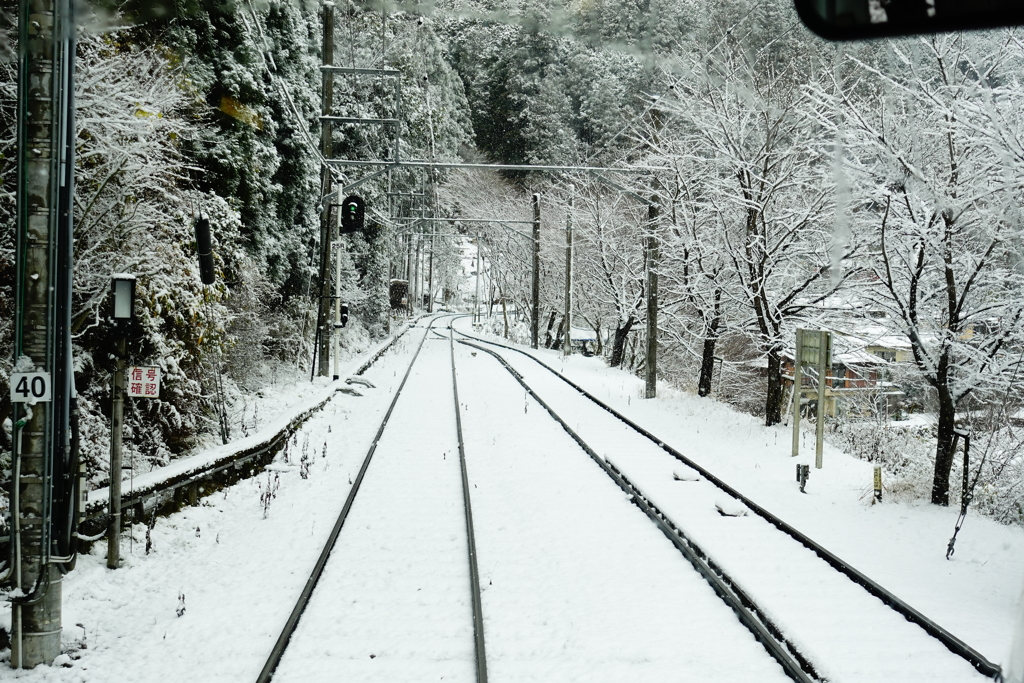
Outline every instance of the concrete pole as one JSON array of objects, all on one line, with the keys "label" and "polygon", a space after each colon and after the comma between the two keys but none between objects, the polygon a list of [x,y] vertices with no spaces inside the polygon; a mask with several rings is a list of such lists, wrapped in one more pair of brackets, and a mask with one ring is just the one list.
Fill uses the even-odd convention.
[{"label": "concrete pole", "polygon": [[540,288],[540,222],[541,218],[540,205],[540,194],[534,193],[532,197],[533,213],[533,223],[532,230],[533,242],[532,265],[531,347],[536,350],[539,345]]},{"label": "concrete pole", "polygon": [[107,537],[107,568],[118,569],[120,556],[119,549],[119,540],[121,528],[121,497],[123,413],[124,405],[126,340],[123,333],[118,341],[116,368],[113,378],[109,475],[109,510],[110,514]]},{"label": "concrete pole", "polygon": [[52,399],[49,403],[15,404],[13,418],[15,432],[10,497],[13,540],[11,563],[15,588],[33,599],[27,602],[12,601],[11,665],[18,669],[51,663],[61,650],[61,572],[50,560],[54,545],[53,528],[54,472],[62,466],[67,447],[70,391],[67,303],[70,297],[71,237],[71,196],[73,192],[73,146],[67,143],[74,138],[73,100],[75,33],[70,0],[22,0],[18,3],[19,21],[18,55],[19,77],[16,149],[18,156],[14,338],[14,358],[29,358],[26,369],[50,373]]},{"label": "concrete pole", "polygon": [[792,456],[795,457],[799,455],[800,435],[802,367],[802,356],[803,330],[799,328],[796,331],[796,349],[794,353],[794,380],[793,415]]},{"label": "concrete pole", "polygon": [[[321,211],[320,256],[319,282],[320,286],[318,311],[319,359],[318,375],[327,377],[330,367],[330,330],[328,324],[328,302],[330,298],[330,249],[332,240],[330,219],[330,204],[323,206]],[[334,38],[334,5],[327,2],[323,8],[322,64],[333,65]],[[329,116],[333,107],[333,73],[325,70],[322,74],[322,115]],[[322,121],[321,126],[321,152],[324,158],[332,158],[332,130],[330,121]],[[326,163],[321,170],[324,194],[330,193],[333,179]]]},{"label": "concrete pole", "polygon": [[573,235],[572,214],[574,206],[574,198],[570,198],[566,221],[566,254],[564,308],[563,356],[569,356],[572,352],[571,341],[573,294]]},{"label": "concrete pole", "polygon": [[480,300],[481,278],[482,263],[481,256],[481,237],[478,232],[476,239],[475,280],[474,315],[473,316],[473,322],[477,323],[480,322]]},{"label": "concrete pole", "polygon": [[433,257],[435,245],[436,228],[432,228],[429,258],[428,306],[427,313],[433,313],[434,284]]},{"label": "concrete pole", "polygon": [[334,350],[333,380],[337,381],[340,376],[340,332],[342,328],[341,321],[341,303],[342,261],[343,251],[345,243],[344,239],[339,238],[334,244],[336,250],[335,255],[335,268],[336,274],[335,281],[334,304]]},{"label": "concrete pole", "polygon": [[659,208],[656,204],[651,204],[648,209],[647,266],[647,345],[645,397],[649,399],[656,397],[658,338],[658,290],[659,286],[658,275],[660,252],[656,230]]}]

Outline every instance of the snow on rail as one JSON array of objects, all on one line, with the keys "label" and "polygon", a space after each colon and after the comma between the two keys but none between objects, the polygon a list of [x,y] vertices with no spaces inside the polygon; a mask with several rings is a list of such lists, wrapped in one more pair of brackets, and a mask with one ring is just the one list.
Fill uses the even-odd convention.
[{"label": "snow on rail", "polygon": [[[256,433],[225,445],[214,447],[181,459],[147,473],[135,476],[134,480],[122,479],[122,506],[127,507],[159,494],[172,491],[229,467],[234,467],[281,444],[311,416],[321,409],[337,392],[347,387],[346,380],[340,379],[327,384],[309,400],[292,407],[273,420]],[[403,325],[395,334],[361,356],[340,377],[348,378],[362,373],[409,329],[409,325]],[[108,514],[109,487],[103,487],[87,493],[84,517],[93,518]]]}]

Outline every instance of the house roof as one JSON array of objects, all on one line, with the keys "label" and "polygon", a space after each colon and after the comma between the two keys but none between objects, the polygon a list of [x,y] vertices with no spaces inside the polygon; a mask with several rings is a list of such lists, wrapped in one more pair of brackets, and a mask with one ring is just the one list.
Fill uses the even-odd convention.
[{"label": "house roof", "polygon": [[880,357],[865,350],[852,350],[852,351],[836,354],[832,357],[834,362],[848,367],[853,366],[875,366],[888,365],[887,361]]},{"label": "house roof", "polygon": [[570,334],[571,340],[576,341],[597,341],[597,334],[592,330],[574,327],[572,327]]}]

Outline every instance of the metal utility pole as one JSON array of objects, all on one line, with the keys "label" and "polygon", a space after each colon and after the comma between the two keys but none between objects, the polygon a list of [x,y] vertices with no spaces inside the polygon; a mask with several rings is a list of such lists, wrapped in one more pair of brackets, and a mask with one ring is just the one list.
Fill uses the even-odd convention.
[{"label": "metal utility pole", "polygon": [[[319,376],[328,376],[330,368],[330,330],[328,322],[329,313],[327,303],[330,299],[330,252],[332,240],[329,203],[325,203],[321,211],[320,256],[319,281],[320,285],[317,328],[319,360],[318,371]],[[326,66],[333,66],[334,34],[334,6],[330,3],[325,3],[323,9],[322,63]],[[329,69],[322,69],[322,117],[330,116],[333,105],[333,71]],[[330,120],[321,119],[321,153],[326,160],[332,158],[332,125]],[[325,164],[321,172],[323,195],[330,194],[333,180],[329,167]]]},{"label": "metal utility pole", "polygon": [[404,278],[407,282],[407,296],[410,306],[410,313],[412,310],[412,305],[414,297],[412,288],[413,278],[413,237],[410,232],[406,237],[407,246],[406,253],[405,273]]},{"label": "metal utility pole", "polygon": [[660,250],[656,230],[659,208],[654,202],[648,205],[648,229],[646,254],[647,296],[647,347],[645,397],[649,399],[656,397],[658,337],[658,272],[660,256]]},{"label": "metal utility pole", "polygon": [[823,464],[823,436],[826,408],[825,400],[826,396],[827,375],[831,365],[831,346],[832,334],[822,330],[819,334],[819,346],[817,362],[818,381],[817,404],[815,464],[816,469],[821,469]]},{"label": "metal utility pole", "polygon": [[422,303],[422,288],[420,283],[421,277],[421,241],[419,235],[414,235],[415,243],[413,277],[413,285],[412,289],[417,307]]},{"label": "metal utility pole", "polygon": [[539,345],[540,286],[540,222],[541,218],[540,207],[540,195],[536,193],[532,194],[533,215],[533,245],[532,264],[533,268],[532,277],[531,347],[536,350]]},{"label": "metal utility pole", "polygon": [[342,258],[347,249],[347,239],[342,232],[343,208],[339,205],[333,230],[334,240],[331,245],[335,250],[335,263],[336,271],[335,276],[333,337],[333,380],[338,381],[340,369],[340,341],[341,319],[341,302],[340,298],[342,271]]},{"label": "metal utility pole", "polygon": [[564,320],[563,355],[568,356],[572,354],[571,341],[573,278],[573,237],[572,214],[574,206],[574,200],[570,197],[566,222],[566,255],[564,308]]},{"label": "metal utility pole", "polygon": [[335,262],[336,266],[334,300],[334,350],[334,359],[333,378],[336,382],[340,376],[340,331],[342,327],[341,318],[341,294],[342,272],[342,258],[345,247],[345,240],[340,238],[334,243],[336,250]]},{"label": "metal utility pole", "polygon": [[107,538],[107,568],[118,569],[120,559],[119,544],[121,528],[122,443],[125,384],[124,376],[125,372],[126,338],[123,330],[119,330],[116,367],[113,379],[112,394],[111,429],[109,473],[109,516]]},{"label": "metal utility pole", "polygon": [[427,313],[433,313],[433,304],[434,290],[433,286],[434,282],[433,257],[435,245],[436,227],[432,230],[431,238],[429,260],[429,279],[428,286],[429,292]]},{"label": "metal utility pole", "polygon": [[50,663],[60,654],[62,599],[60,564],[70,563],[72,520],[65,512],[69,501],[73,506],[72,491],[67,485],[71,464],[69,419],[73,378],[70,342],[70,314],[72,278],[72,206],[74,171],[74,76],[75,34],[71,0],[23,0],[19,3],[17,152],[18,158],[14,346],[17,371],[47,373],[51,385],[50,400],[14,404],[14,449],[12,462],[11,507],[13,584],[22,594],[12,600],[11,666],[22,669]]}]

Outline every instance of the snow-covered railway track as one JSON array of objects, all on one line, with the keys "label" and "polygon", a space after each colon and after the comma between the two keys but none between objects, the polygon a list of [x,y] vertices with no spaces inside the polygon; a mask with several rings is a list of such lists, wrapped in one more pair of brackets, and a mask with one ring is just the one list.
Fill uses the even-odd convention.
[{"label": "snow-covered railway track", "polygon": [[637,514],[624,492],[605,476],[537,403],[501,367],[476,349],[458,346],[456,364],[477,533],[487,631],[488,669],[493,681],[691,681],[781,682],[793,678],[810,681],[786,653],[778,653],[782,666],[756,641],[771,635],[745,629],[699,575],[690,568],[656,528]]},{"label": "snow-covered railway track", "polygon": [[438,679],[487,682],[470,505],[455,396],[452,340],[430,334],[437,317],[428,324],[348,494],[335,525],[257,681],[366,680],[413,681]]},{"label": "snow-covered railway track", "polygon": [[[460,340],[497,358],[525,389],[531,393],[652,520],[695,566],[702,564],[711,572],[705,576],[721,597],[732,605],[740,618],[777,659],[789,657],[800,667],[800,675],[813,679],[835,681],[924,679],[943,681],[984,680],[999,673],[997,666],[799,533],[785,535],[787,525],[764,511],[685,457],[528,354],[517,355]],[[756,512],[759,516],[730,517],[719,513],[722,506],[726,512]],[[761,631],[766,631],[776,643],[771,645]],[[620,419],[609,420],[606,411]],[[795,674],[783,663],[792,678]]]}]

